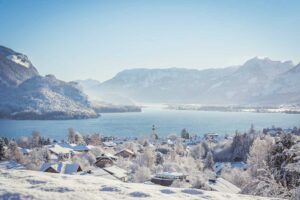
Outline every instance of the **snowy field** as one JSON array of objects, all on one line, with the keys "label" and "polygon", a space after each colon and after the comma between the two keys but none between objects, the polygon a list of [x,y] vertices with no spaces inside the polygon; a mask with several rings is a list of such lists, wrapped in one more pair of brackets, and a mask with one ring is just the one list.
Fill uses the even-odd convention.
[{"label": "snowy field", "polygon": [[143,199],[147,200],[154,199],[165,199],[172,200],[183,199],[218,200],[253,200],[274,199],[235,194],[206,191],[188,188],[176,188],[164,187],[156,185],[152,185],[131,183],[126,183],[119,181],[112,180],[99,177],[75,175],[65,175],[49,173],[44,173],[35,171],[10,169],[0,169],[0,199],[48,199],[70,199],[74,200],[95,199],[120,199],[124,200],[131,199]]}]

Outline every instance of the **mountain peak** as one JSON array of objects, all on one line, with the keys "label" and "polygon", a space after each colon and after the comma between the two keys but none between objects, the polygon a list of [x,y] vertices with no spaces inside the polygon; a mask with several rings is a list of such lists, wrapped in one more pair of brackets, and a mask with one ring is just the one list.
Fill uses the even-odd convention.
[{"label": "mountain peak", "polygon": [[264,65],[269,64],[284,64],[288,65],[293,66],[293,62],[289,60],[287,61],[278,61],[272,60],[268,57],[265,57],[257,56],[255,57],[250,59],[246,61],[244,65],[253,64],[260,64]]},{"label": "mountain peak", "polygon": [[6,57],[7,56],[14,54],[16,54],[16,52],[11,49],[4,46],[1,46],[0,44],[0,56]]}]

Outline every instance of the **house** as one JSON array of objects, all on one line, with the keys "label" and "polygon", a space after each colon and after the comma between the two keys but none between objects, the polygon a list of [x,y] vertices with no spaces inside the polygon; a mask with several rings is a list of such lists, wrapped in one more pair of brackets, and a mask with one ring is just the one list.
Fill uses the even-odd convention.
[{"label": "house", "polygon": [[115,154],[115,156],[120,156],[124,158],[131,158],[135,157],[135,153],[132,151],[128,149],[124,149]]},{"label": "house", "polygon": [[181,173],[173,172],[165,172],[157,174],[155,176],[151,178],[151,182],[157,184],[164,186],[168,186],[172,185],[173,181],[178,180],[182,181],[186,181],[187,176]]},{"label": "house", "polygon": [[175,145],[175,141],[170,140],[169,138],[167,141],[167,144],[170,146],[174,146]]},{"label": "house", "polygon": [[55,144],[53,145],[52,146],[48,148],[50,152],[58,156],[62,156],[64,158],[70,158],[71,156],[71,154],[73,151],[74,150],[66,146],[64,146],[60,144]]},{"label": "house", "polygon": [[117,161],[118,157],[113,155],[110,153],[104,153],[106,154],[101,154],[107,156],[108,157],[114,161]]},{"label": "house", "polygon": [[214,133],[209,133],[204,135],[205,140],[213,141],[217,141],[219,136],[218,134]]},{"label": "house", "polygon": [[166,155],[167,154],[170,152],[170,149],[161,147],[162,148],[158,148],[154,151],[159,152]]},{"label": "house", "polygon": [[97,156],[95,164],[96,166],[101,168],[108,167],[113,165],[113,161],[110,157],[103,155],[98,157]]},{"label": "house", "polygon": [[25,148],[18,147],[19,151],[24,155],[29,155],[29,154],[32,150]]},{"label": "house", "polygon": [[89,150],[88,146],[84,145],[80,144],[82,145],[73,144],[70,144],[70,148],[74,150],[74,151],[81,152],[88,152],[90,149]]},{"label": "house", "polygon": [[228,181],[222,178],[218,178],[216,179],[209,179],[208,181],[208,185],[211,190],[220,192],[225,193],[233,193],[237,194],[242,190],[236,186]]},{"label": "house", "polygon": [[74,163],[67,163],[62,162],[53,164],[49,163],[45,163],[41,166],[40,171],[44,172],[55,173],[70,174],[74,174],[78,172],[82,171],[82,169],[78,164]]},{"label": "house", "polygon": [[103,142],[103,145],[106,147],[115,147],[116,145],[117,144],[111,141],[106,141],[108,142]]},{"label": "house", "polygon": [[128,180],[128,175],[127,171],[123,169],[116,166],[109,166],[111,167],[106,167],[102,169],[104,170],[116,178],[124,182],[127,182]]}]

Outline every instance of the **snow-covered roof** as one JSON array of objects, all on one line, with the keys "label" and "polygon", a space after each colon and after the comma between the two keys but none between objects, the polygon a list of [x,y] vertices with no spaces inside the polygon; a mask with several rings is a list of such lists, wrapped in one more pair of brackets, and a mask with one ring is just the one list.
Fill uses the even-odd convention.
[{"label": "snow-covered roof", "polygon": [[18,149],[19,149],[21,153],[25,154],[29,154],[32,150],[30,149],[18,147]]},{"label": "snow-covered roof", "polygon": [[116,146],[116,143],[112,142],[113,141],[109,141],[107,142],[103,142],[104,145],[108,147],[112,147]]},{"label": "snow-covered roof", "polygon": [[79,168],[80,169],[81,169],[79,165],[75,163],[64,163],[62,162],[53,164],[49,163],[44,163],[39,170],[44,172],[51,167],[53,169],[58,173],[67,174],[72,174],[77,172]]},{"label": "snow-covered roof", "polygon": [[85,145],[80,145],[74,144],[70,144],[72,149],[75,151],[87,151],[90,149]]},{"label": "snow-covered roof", "polygon": [[97,147],[94,147],[96,146],[91,145],[87,145],[87,148],[90,150]]},{"label": "snow-covered roof", "polygon": [[114,166],[109,166],[111,167],[107,167],[103,168],[103,169],[117,178],[120,179],[124,177],[127,177],[127,171],[121,168]]},{"label": "snow-covered roof", "polygon": [[116,153],[115,155],[120,154],[118,153],[124,152],[124,151],[129,153],[130,154],[134,155],[134,152],[128,149],[122,149],[122,150]]},{"label": "snow-covered roof", "polygon": [[154,176],[156,177],[170,179],[177,179],[177,178],[185,176],[183,173],[173,172],[161,172],[163,173],[159,173]]},{"label": "snow-covered roof", "polygon": [[106,156],[114,160],[117,160],[118,158],[119,157],[112,155],[114,154],[109,153],[105,153]]},{"label": "snow-covered roof", "polygon": [[217,178],[217,179],[213,181],[209,181],[208,184],[210,188],[214,190],[219,192],[230,193],[236,193],[236,194],[240,192],[242,190],[236,186],[228,181],[222,178]]},{"label": "snow-covered roof", "polygon": [[99,160],[104,159],[108,159],[112,161],[113,161],[112,158],[109,157],[105,155],[101,156],[96,157],[96,164]]},{"label": "snow-covered roof", "polygon": [[50,160],[58,160],[58,156],[54,154],[50,154]]},{"label": "snow-covered roof", "polygon": [[175,143],[169,139],[168,138],[167,143],[170,145],[174,145]]},{"label": "snow-covered roof", "polygon": [[59,154],[67,154],[72,152],[74,150],[72,149],[71,148],[62,146],[62,144],[54,144],[53,146],[49,148],[50,151],[58,155]]}]

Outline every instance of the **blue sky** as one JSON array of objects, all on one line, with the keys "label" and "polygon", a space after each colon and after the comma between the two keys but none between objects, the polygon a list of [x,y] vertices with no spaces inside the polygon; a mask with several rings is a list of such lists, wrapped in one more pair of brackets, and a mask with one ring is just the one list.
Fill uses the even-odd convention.
[{"label": "blue sky", "polygon": [[200,69],[241,64],[246,60],[255,56],[266,56],[276,60],[291,60],[295,63],[300,61],[299,49],[300,45],[300,1],[276,0],[228,1],[194,0],[171,1],[165,0],[161,1],[149,0],[129,1],[73,0],[0,0],[0,44],[28,55],[41,74],[53,74],[64,80],[71,80],[93,78],[102,81],[107,80],[123,69],[144,67],[151,68],[183,67]]}]

